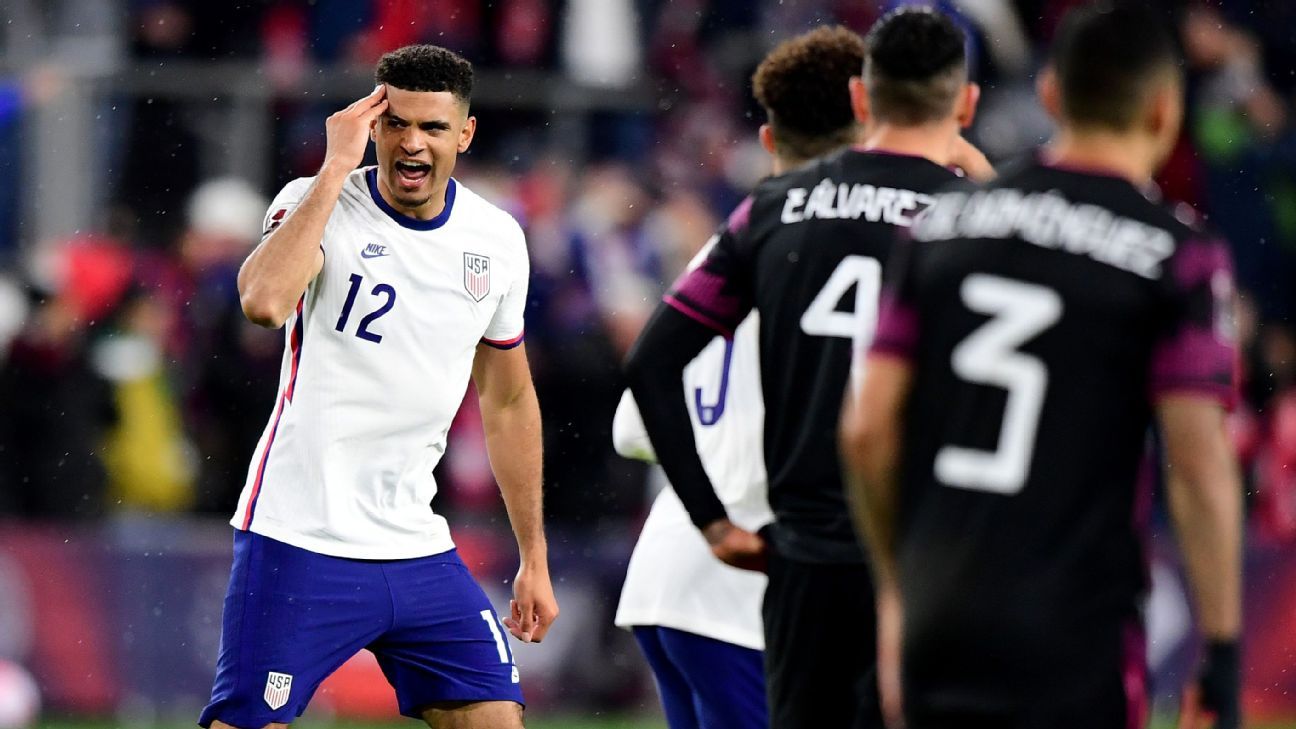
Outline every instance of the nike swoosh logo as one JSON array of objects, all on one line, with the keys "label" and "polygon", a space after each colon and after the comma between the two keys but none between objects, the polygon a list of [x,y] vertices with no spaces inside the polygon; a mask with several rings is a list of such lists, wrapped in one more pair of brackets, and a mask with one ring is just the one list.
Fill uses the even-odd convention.
[{"label": "nike swoosh logo", "polygon": [[361,252],[362,258],[370,259],[390,255],[389,252],[373,253],[366,250]]}]

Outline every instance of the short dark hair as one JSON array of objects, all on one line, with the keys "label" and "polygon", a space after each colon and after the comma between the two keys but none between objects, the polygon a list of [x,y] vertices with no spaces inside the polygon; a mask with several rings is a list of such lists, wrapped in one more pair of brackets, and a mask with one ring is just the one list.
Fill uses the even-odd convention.
[{"label": "short dark hair", "polygon": [[863,42],[857,34],[842,26],[818,28],[780,43],[762,60],[752,77],[754,97],[765,110],[779,151],[802,160],[814,158],[853,141],[857,125],[850,104],[849,79],[859,73],[864,51]]},{"label": "short dark hair", "polygon": [[943,119],[951,113],[954,103],[967,80],[966,40],[964,32],[944,14],[927,7],[909,6],[892,11],[877,21],[865,37],[866,53],[864,65],[864,77],[869,99],[871,116],[883,121],[904,126],[915,126]]},{"label": "short dark hair", "polygon": [[1165,26],[1169,19],[1142,7],[1103,3],[1074,9],[1065,16],[1055,37],[1051,52],[1051,62],[1057,76],[1061,99],[1061,114],[1068,122],[1081,126],[1126,130],[1134,123],[1151,81],[1182,64],[1172,36]]},{"label": "short dark hair", "polygon": [[418,44],[405,46],[384,54],[380,59],[375,70],[375,81],[380,84],[386,84],[396,88],[411,91],[436,92],[449,91],[465,105],[470,101],[473,85],[473,68],[471,63],[461,56],[447,49],[434,45]]}]

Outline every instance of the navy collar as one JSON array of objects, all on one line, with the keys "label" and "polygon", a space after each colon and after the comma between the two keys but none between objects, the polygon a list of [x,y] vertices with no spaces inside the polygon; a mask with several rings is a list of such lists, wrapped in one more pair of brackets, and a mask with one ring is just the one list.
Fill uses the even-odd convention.
[{"label": "navy collar", "polygon": [[413,230],[428,231],[440,228],[448,221],[455,201],[457,184],[453,178],[449,179],[445,194],[445,204],[443,210],[434,218],[422,220],[408,216],[394,209],[382,196],[378,188],[377,175],[377,167],[367,169],[365,176],[371,197],[376,205],[389,217],[402,226]]}]

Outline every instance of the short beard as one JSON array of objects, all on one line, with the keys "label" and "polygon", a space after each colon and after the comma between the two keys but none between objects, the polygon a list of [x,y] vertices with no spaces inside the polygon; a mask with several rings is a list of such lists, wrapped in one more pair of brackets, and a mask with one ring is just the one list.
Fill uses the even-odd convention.
[{"label": "short beard", "polygon": [[410,210],[415,210],[429,203],[432,198],[432,194],[420,199],[416,199],[406,198],[395,195],[394,196],[397,202],[403,207]]}]

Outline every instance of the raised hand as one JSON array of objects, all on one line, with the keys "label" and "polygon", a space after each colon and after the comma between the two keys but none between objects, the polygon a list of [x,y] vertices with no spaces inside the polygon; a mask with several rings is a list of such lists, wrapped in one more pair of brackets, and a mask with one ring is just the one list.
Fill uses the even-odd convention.
[{"label": "raised hand", "polygon": [[994,179],[996,174],[994,168],[982,152],[960,135],[956,135],[952,140],[948,153],[947,163],[962,169],[972,181],[985,182]]},{"label": "raised hand", "polygon": [[345,174],[355,169],[362,161],[367,147],[372,122],[387,109],[386,86],[381,84],[371,93],[328,117],[325,123],[327,144],[324,167]]}]

